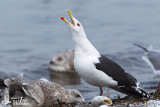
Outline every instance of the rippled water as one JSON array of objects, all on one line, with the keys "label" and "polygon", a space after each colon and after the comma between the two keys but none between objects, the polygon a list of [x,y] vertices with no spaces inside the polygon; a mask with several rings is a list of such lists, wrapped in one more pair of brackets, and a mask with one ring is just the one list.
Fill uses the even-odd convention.
[{"label": "rippled water", "polygon": [[[81,1],[70,0],[66,1],[54,0],[11,0],[13,1],[5,0],[1,0],[0,7],[0,74],[0,78],[7,78],[17,76],[20,72],[24,73],[24,79],[28,81],[28,80],[37,79],[44,77],[53,81],[60,82],[62,85],[64,80],[67,85],[63,85],[67,88],[75,88],[81,91],[86,101],[90,101],[93,97],[99,94],[98,88],[92,86],[86,83],[77,76],[71,75],[67,75],[55,74],[48,72],[48,64],[53,55],[60,50],[69,49],[73,49],[73,44],[70,32],[69,32],[65,23],[60,20],[60,16],[63,16],[69,19],[67,12],[64,10],[70,9],[75,17],[82,23],[85,30],[87,34],[89,39],[99,51],[117,62],[128,72],[133,75],[142,83],[139,85],[149,91],[154,91],[147,87],[154,87],[156,82],[153,74],[150,68],[141,58],[144,52],[138,48],[132,45],[135,42],[140,43],[147,47],[152,43],[158,49],[160,45],[160,1],[156,0],[140,0],[142,1],[136,0],[132,1],[124,0],[118,0],[114,1],[104,0],[99,1],[95,0]],[[112,99],[118,94],[116,91],[110,90]],[[76,77],[71,80],[67,77]]]}]

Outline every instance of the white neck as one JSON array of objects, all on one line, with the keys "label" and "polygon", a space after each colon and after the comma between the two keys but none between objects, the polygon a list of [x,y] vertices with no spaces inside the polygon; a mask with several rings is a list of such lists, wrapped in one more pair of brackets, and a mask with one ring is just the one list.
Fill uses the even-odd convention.
[{"label": "white neck", "polygon": [[78,35],[73,35],[72,38],[74,42],[75,46],[75,54],[76,52],[79,53],[77,52],[85,54],[92,56],[92,55],[96,56],[100,56],[100,55],[98,51],[96,49],[90,42],[86,36],[85,32],[82,33]]}]

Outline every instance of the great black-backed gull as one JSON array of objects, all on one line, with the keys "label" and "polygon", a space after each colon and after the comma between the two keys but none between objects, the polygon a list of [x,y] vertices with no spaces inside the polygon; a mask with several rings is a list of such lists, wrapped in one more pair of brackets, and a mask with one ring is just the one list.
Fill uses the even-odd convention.
[{"label": "great black-backed gull", "polygon": [[95,47],[91,44],[86,35],[82,25],[78,20],[73,17],[72,13],[68,10],[67,11],[69,14],[71,21],[71,23],[67,21],[64,17],[61,17],[62,20],[66,22],[69,29],[72,35],[72,38],[74,42],[75,47],[74,60],[74,67],[76,71],[80,76],[82,78],[88,83],[95,86],[99,87],[100,91],[100,95],[104,94],[103,93],[102,87],[109,87],[113,89],[128,95],[138,98],[148,97],[149,95],[138,86],[140,84],[139,83],[136,79],[136,78],[129,74],[125,72],[123,68],[119,65],[113,61],[105,57],[99,53]]},{"label": "great black-backed gull", "polygon": [[146,48],[140,45],[135,43],[134,45],[138,46],[139,47],[144,50],[145,50],[145,56],[142,56],[142,58],[152,69],[155,75],[155,77],[158,81],[156,85],[157,90],[159,88],[160,76],[160,50],[158,50],[154,49],[151,45],[149,48]]},{"label": "great black-backed gull", "polygon": [[97,96],[93,98],[91,102],[92,107],[98,107],[102,105],[104,105],[108,106],[112,105],[112,100],[107,97],[103,96]]},{"label": "great black-backed gull", "polygon": [[75,72],[75,70],[73,64],[74,54],[74,50],[61,50],[63,51],[59,51],[56,55],[53,56],[49,64],[49,70],[55,72]]},{"label": "great black-backed gull", "polygon": [[7,91],[5,95],[5,96],[9,96],[9,97],[7,100],[7,97],[4,101],[5,102],[7,101],[7,103],[9,98],[9,100],[10,100],[12,105],[14,105],[14,103],[12,99],[21,98],[23,98],[23,103],[34,106],[36,105],[37,106],[42,105],[49,106],[55,104],[59,104],[59,103],[63,104],[63,103],[67,104],[81,102],[79,103],[84,103],[85,101],[83,97],[79,91],[75,89],[66,89],[59,84],[52,82],[48,81],[48,80],[43,78],[39,80],[35,80],[28,82],[23,82],[23,74],[20,74],[18,77],[4,80],[4,82],[8,88],[7,89],[9,95],[7,95]]}]

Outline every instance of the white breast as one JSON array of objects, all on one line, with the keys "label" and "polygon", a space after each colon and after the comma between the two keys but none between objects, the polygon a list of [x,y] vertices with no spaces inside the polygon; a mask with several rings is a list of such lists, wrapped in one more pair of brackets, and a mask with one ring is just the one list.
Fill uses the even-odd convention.
[{"label": "white breast", "polygon": [[117,82],[115,81],[110,77],[103,72],[104,71],[97,70],[94,64],[97,63],[99,63],[99,61],[97,57],[98,56],[89,56],[85,54],[83,54],[75,53],[74,64],[74,66],[77,73],[78,71],[78,73],[82,79],[83,79],[88,83],[95,86],[100,86],[105,87],[116,86],[117,84]]}]

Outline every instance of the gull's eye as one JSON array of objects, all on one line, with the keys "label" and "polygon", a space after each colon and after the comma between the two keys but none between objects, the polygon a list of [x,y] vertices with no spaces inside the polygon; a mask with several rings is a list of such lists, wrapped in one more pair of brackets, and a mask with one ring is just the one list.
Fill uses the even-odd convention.
[{"label": "gull's eye", "polygon": [[80,26],[79,22],[78,24],[77,22],[77,26]]},{"label": "gull's eye", "polygon": [[62,57],[60,57],[56,60],[61,61],[63,60]]},{"label": "gull's eye", "polygon": [[80,97],[80,95],[77,95],[77,97]]}]

